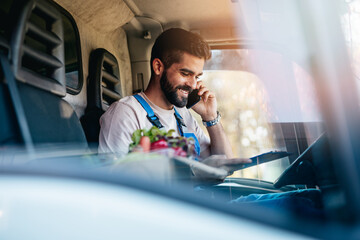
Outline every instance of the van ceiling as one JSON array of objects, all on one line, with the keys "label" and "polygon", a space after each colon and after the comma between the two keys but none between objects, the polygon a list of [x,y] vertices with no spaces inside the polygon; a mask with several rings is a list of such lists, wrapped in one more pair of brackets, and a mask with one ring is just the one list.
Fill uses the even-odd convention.
[{"label": "van ceiling", "polygon": [[145,16],[157,20],[166,28],[173,26],[181,26],[190,29],[199,29],[208,28],[209,26],[216,27],[234,26],[234,11],[235,5],[239,5],[238,0],[158,0],[124,0],[136,16]]},{"label": "van ceiling", "polygon": [[[242,19],[243,13],[243,3],[248,1],[246,0],[123,0],[137,17],[147,17],[155,20],[160,23],[163,29],[167,29],[173,27],[180,27],[197,32],[203,36],[208,42],[220,42],[238,40],[240,29],[242,34],[248,32],[247,23]],[[254,0],[256,5],[258,1]]]},{"label": "van ceiling", "polygon": [[54,0],[70,12],[78,17],[83,21],[92,25],[97,29],[107,32],[115,29],[130,21],[133,16],[144,17],[148,17],[158,21],[165,29],[174,26],[181,27],[193,30],[198,30],[211,27],[215,28],[226,27],[234,27],[234,10],[239,8],[240,4],[238,0],[151,0],[62,0]]},{"label": "van ceiling", "polygon": [[[243,3],[249,1],[245,0],[75,0],[54,0],[71,13],[79,18],[84,22],[89,24],[99,31],[104,32],[110,32],[124,25],[129,22],[135,17],[145,17],[150,18],[161,24],[163,29],[167,29],[171,27],[181,27],[193,31],[197,31],[206,39],[210,41],[227,40],[237,39],[236,34],[241,27],[243,34],[252,28],[247,27],[248,24],[242,18],[244,14],[249,14],[248,11],[243,12]],[[255,0],[250,3],[255,4],[259,1]],[[246,24],[240,26],[239,23]]]}]

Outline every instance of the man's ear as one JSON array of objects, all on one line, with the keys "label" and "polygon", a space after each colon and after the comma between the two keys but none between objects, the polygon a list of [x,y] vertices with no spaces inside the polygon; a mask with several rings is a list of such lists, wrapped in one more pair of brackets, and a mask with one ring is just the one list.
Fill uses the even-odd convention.
[{"label": "man's ear", "polygon": [[164,65],[160,59],[159,58],[155,58],[152,63],[152,66],[155,74],[157,75],[161,75],[164,70]]}]

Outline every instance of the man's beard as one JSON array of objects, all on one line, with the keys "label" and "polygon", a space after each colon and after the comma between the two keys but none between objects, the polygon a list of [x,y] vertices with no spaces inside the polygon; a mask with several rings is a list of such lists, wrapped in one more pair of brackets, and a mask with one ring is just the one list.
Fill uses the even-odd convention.
[{"label": "man's beard", "polygon": [[186,97],[180,97],[178,94],[178,89],[181,89],[189,92],[189,94],[192,90],[192,88],[188,86],[183,85],[181,86],[174,87],[168,80],[166,71],[165,70],[160,80],[160,82],[161,88],[166,97],[169,102],[177,107],[181,108],[185,106],[187,104],[188,98]]}]

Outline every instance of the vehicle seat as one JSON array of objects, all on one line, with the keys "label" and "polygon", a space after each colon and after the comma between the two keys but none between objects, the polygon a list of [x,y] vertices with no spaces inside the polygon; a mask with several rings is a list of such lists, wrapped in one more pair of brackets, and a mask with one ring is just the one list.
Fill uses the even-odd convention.
[{"label": "vehicle seat", "polygon": [[[0,69],[0,112],[2,117],[0,117],[0,146],[9,145],[15,144],[21,141],[20,133],[17,125],[13,124],[16,120],[15,112],[12,109],[12,104],[8,89],[5,83],[5,79],[2,66]],[[8,59],[10,47],[6,39],[2,36],[0,36],[0,54]]]},{"label": "vehicle seat", "polygon": [[90,56],[88,85],[87,98],[87,105],[84,116],[80,119],[89,145],[95,148],[98,146],[100,127],[99,120],[101,116],[113,102],[119,100],[122,96],[121,86],[118,63],[115,57],[105,49],[100,48],[93,51]]},{"label": "vehicle seat", "polygon": [[[66,95],[64,47],[64,41],[61,15],[55,7],[49,3],[42,0],[31,0],[26,3],[19,13],[19,21],[13,27],[10,42],[10,59],[2,64],[4,68],[9,70],[14,79],[8,78],[0,84],[4,92],[1,96],[1,102],[11,102],[13,107],[0,108],[2,116],[7,119],[1,129],[12,129],[13,136],[7,140],[2,138],[2,146],[13,141],[17,143],[36,146],[40,145],[71,144],[84,149],[87,149],[87,142],[79,120],[73,108],[62,98]],[[13,81],[12,88],[9,83]]]}]

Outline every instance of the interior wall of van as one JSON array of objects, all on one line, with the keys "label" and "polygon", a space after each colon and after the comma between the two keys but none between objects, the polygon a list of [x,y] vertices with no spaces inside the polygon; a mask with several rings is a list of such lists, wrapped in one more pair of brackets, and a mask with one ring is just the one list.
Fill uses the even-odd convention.
[{"label": "interior wall of van", "polygon": [[133,90],[136,92],[143,90],[147,87],[151,76],[150,63],[151,53],[152,47],[156,39],[164,30],[162,24],[158,21],[154,19],[146,17],[134,17],[130,22],[123,27],[126,32],[128,40],[128,46],[130,54],[132,73]]},{"label": "interior wall of van", "polygon": [[[76,95],[67,94],[65,98],[76,110],[78,117],[81,117],[84,113],[87,103],[86,99],[87,89],[87,82],[89,71],[89,58],[92,51],[98,48],[103,48],[107,50],[115,56],[119,64],[120,76],[122,87],[122,96],[131,95],[133,87],[132,83],[130,59],[126,35],[125,31],[120,27],[133,18],[133,14],[122,1],[107,1],[97,5],[97,1],[77,1],[74,5],[74,1],[64,0],[56,0],[56,2],[68,11],[73,17],[79,30],[81,46],[84,85],[80,93]],[[103,4],[108,5],[112,7],[104,7]],[[101,18],[95,17],[102,14]],[[100,23],[97,19],[102,19]]]}]

